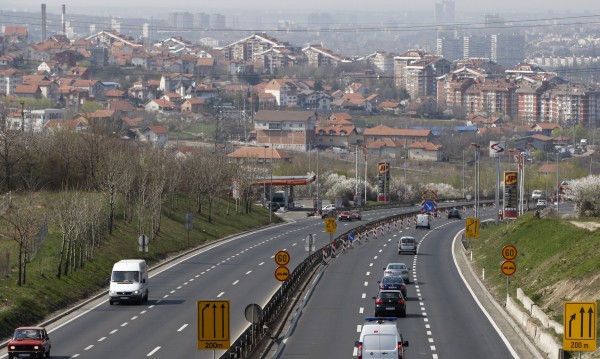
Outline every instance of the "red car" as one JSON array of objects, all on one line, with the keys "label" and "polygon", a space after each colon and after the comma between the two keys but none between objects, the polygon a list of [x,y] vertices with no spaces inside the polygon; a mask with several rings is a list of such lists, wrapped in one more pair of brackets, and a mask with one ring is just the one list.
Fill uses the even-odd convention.
[{"label": "red car", "polygon": [[351,214],[351,212],[347,211],[343,211],[345,212],[340,213],[338,217],[338,221],[351,221],[353,220]]},{"label": "red car", "polygon": [[355,220],[360,221],[362,218],[361,212],[359,211],[352,211],[350,212],[351,220]]},{"label": "red car", "polygon": [[21,327],[16,329],[11,340],[8,342],[8,358],[10,359],[22,357],[37,358],[50,357],[51,343],[50,339],[44,327]]}]

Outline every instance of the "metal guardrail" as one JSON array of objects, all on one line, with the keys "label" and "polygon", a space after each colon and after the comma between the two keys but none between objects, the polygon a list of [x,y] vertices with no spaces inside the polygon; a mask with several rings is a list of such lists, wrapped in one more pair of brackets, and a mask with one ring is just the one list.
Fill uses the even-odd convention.
[{"label": "metal guardrail", "polygon": [[[322,251],[331,252],[332,246],[338,251],[344,244],[350,233],[359,233],[373,229],[383,225],[403,219],[410,218],[421,211],[416,210],[408,212],[394,215],[359,226],[345,232],[338,236],[330,243],[326,245],[309,256],[294,269],[287,280],[283,283],[280,289],[272,297],[263,309],[262,316],[257,323],[251,325],[232,343],[230,347],[220,358],[223,359],[238,359],[247,358],[259,344],[268,332],[267,324],[275,321],[287,307],[291,294],[304,279],[305,275],[310,272],[320,263],[322,263]],[[451,208],[456,206],[456,204],[449,204],[448,206],[440,207],[440,209]],[[378,210],[384,207],[377,207]],[[479,202],[482,204],[488,202]]]}]

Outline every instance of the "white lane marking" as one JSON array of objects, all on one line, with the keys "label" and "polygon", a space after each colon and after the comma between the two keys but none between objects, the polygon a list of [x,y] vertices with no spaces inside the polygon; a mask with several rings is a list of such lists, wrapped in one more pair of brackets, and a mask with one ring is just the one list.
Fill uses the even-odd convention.
[{"label": "white lane marking", "polygon": [[365,313],[364,312],[364,307],[360,307],[362,308],[359,308],[359,314]]},{"label": "white lane marking", "polygon": [[87,351],[94,347],[94,345],[90,345],[87,347],[83,349],[86,351]]},{"label": "white lane marking", "polygon": [[357,332],[359,332],[360,333],[362,329],[362,325],[357,325]]},{"label": "white lane marking", "polygon": [[170,296],[168,295],[164,295],[163,298],[167,298]]},{"label": "white lane marking", "polygon": [[244,274],[247,275],[253,272],[251,271],[253,270],[250,270]]},{"label": "white lane marking", "polygon": [[370,274],[370,272],[366,272],[366,275],[369,276]]},{"label": "white lane marking", "polygon": [[232,283],[232,285],[236,285],[239,281],[240,280],[236,280],[236,281]]},{"label": "white lane marking", "polygon": [[172,290],[171,292],[170,290],[170,294],[172,294],[176,292],[176,290]]},{"label": "white lane marking", "polygon": [[144,310],[139,313],[141,314],[145,314],[146,312],[146,310]]},{"label": "white lane marking", "polygon": [[101,342],[105,340],[106,338],[107,337],[103,337],[99,339],[98,338],[98,342]]},{"label": "white lane marking", "polygon": [[260,265],[258,266],[262,266],[265,262],[262,262],[258,264]]},{"label": "white lane marking", "polygon": [[161,347],[159,346],[157,347],[147,354],[146,357],[149,357],[156,353],[159,349],[160,350]]},{"label": "white lane marking", "polygon": [[362,299],[366,298],[366,293],[362,293]]},{"label": "white lane marking", "polygon": [[225,292],[221,292],[218,296],[217,294],[217,298],[220,298],[224,293],[225,295]]},{"label": "white lane marking", "polygon": [[112,334],[116,333],[118,330],[119,329],[115,329],[110,332],[108,333]]},{"label": "white lane marking", "polygon": [[182,288],[182,286],[178,286],[176,289],[178,290]]},{"label": "white lane marking", "polygon": [[119,326],[124,327],[129,324],[128,323],[128,322],[125,322]]},{"label": "white lane marking", "polygon": [[364,284],[364,286],[368,286],[368,282],[365,281]]},{"label": "white lane marking", "polygon": [[134,320],[137,319],[137,316],[133,316],[130,320]]},{"label": "white lane marking", "polygon": [[188,325],[189,324],[184,324],[184,325],[180,327],[177,331],[180,332],[185,329]]},{"label": "white lane marking", "polygon": [[[150,309],[151,309],[155,306],[153,305],[151,305],[147,308]],[[160,302],[160,301],[159,300],[159,302]]]},{"label": "white lane marking", "polygon": [[71,357],[71,358],[75,358],[79,357],[80,354],[76,354]]}]

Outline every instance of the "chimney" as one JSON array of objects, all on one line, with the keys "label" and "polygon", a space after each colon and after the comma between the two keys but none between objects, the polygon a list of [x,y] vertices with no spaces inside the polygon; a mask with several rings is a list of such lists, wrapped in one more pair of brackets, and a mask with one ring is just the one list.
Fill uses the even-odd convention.
[{"label": "chimney", "polygon": [[44,41],[46,40],[46,4],[41,4],[42,21],[41,28],[41,40]]},{"label": "chimney", "polygon": [[66,10],[66,6],[64,3],[62,6],[61,22],[62,28],[62,34],[65,35],[66,33],[65,16]]}]

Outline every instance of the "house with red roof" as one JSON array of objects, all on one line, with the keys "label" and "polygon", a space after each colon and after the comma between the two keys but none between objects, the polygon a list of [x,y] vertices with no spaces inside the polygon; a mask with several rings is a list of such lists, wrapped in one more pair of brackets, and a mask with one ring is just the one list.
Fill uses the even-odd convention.
[{"label": "house with red roof", "polygon": [[417,141],[408,145],[408,159],[414,160],[427,161],[441,161],[443,157],[441,151],[441,146],[430,142],[423,142]]},{"label": "house with red roof", "polygon": [[147,142],[152,144],[156,148],[164,148],[168,141],[168,133],[169,133],[167,128],[161,125],[152,125],[147,127],[142,130],[142,137],[139,139],[143,142]]},{"label": "house with red roof", "polygon": [[423,129],[415,129],[393,128],[383,125],[379,125],[374,127],[364,129],[363,134],[364,142],[367,144],[371,143],[379,139],[388,138],[397,143],[401,143],[403,147],[407,148],[409,143],[416,142],[431,142],[433,135],[431,130]]}]

